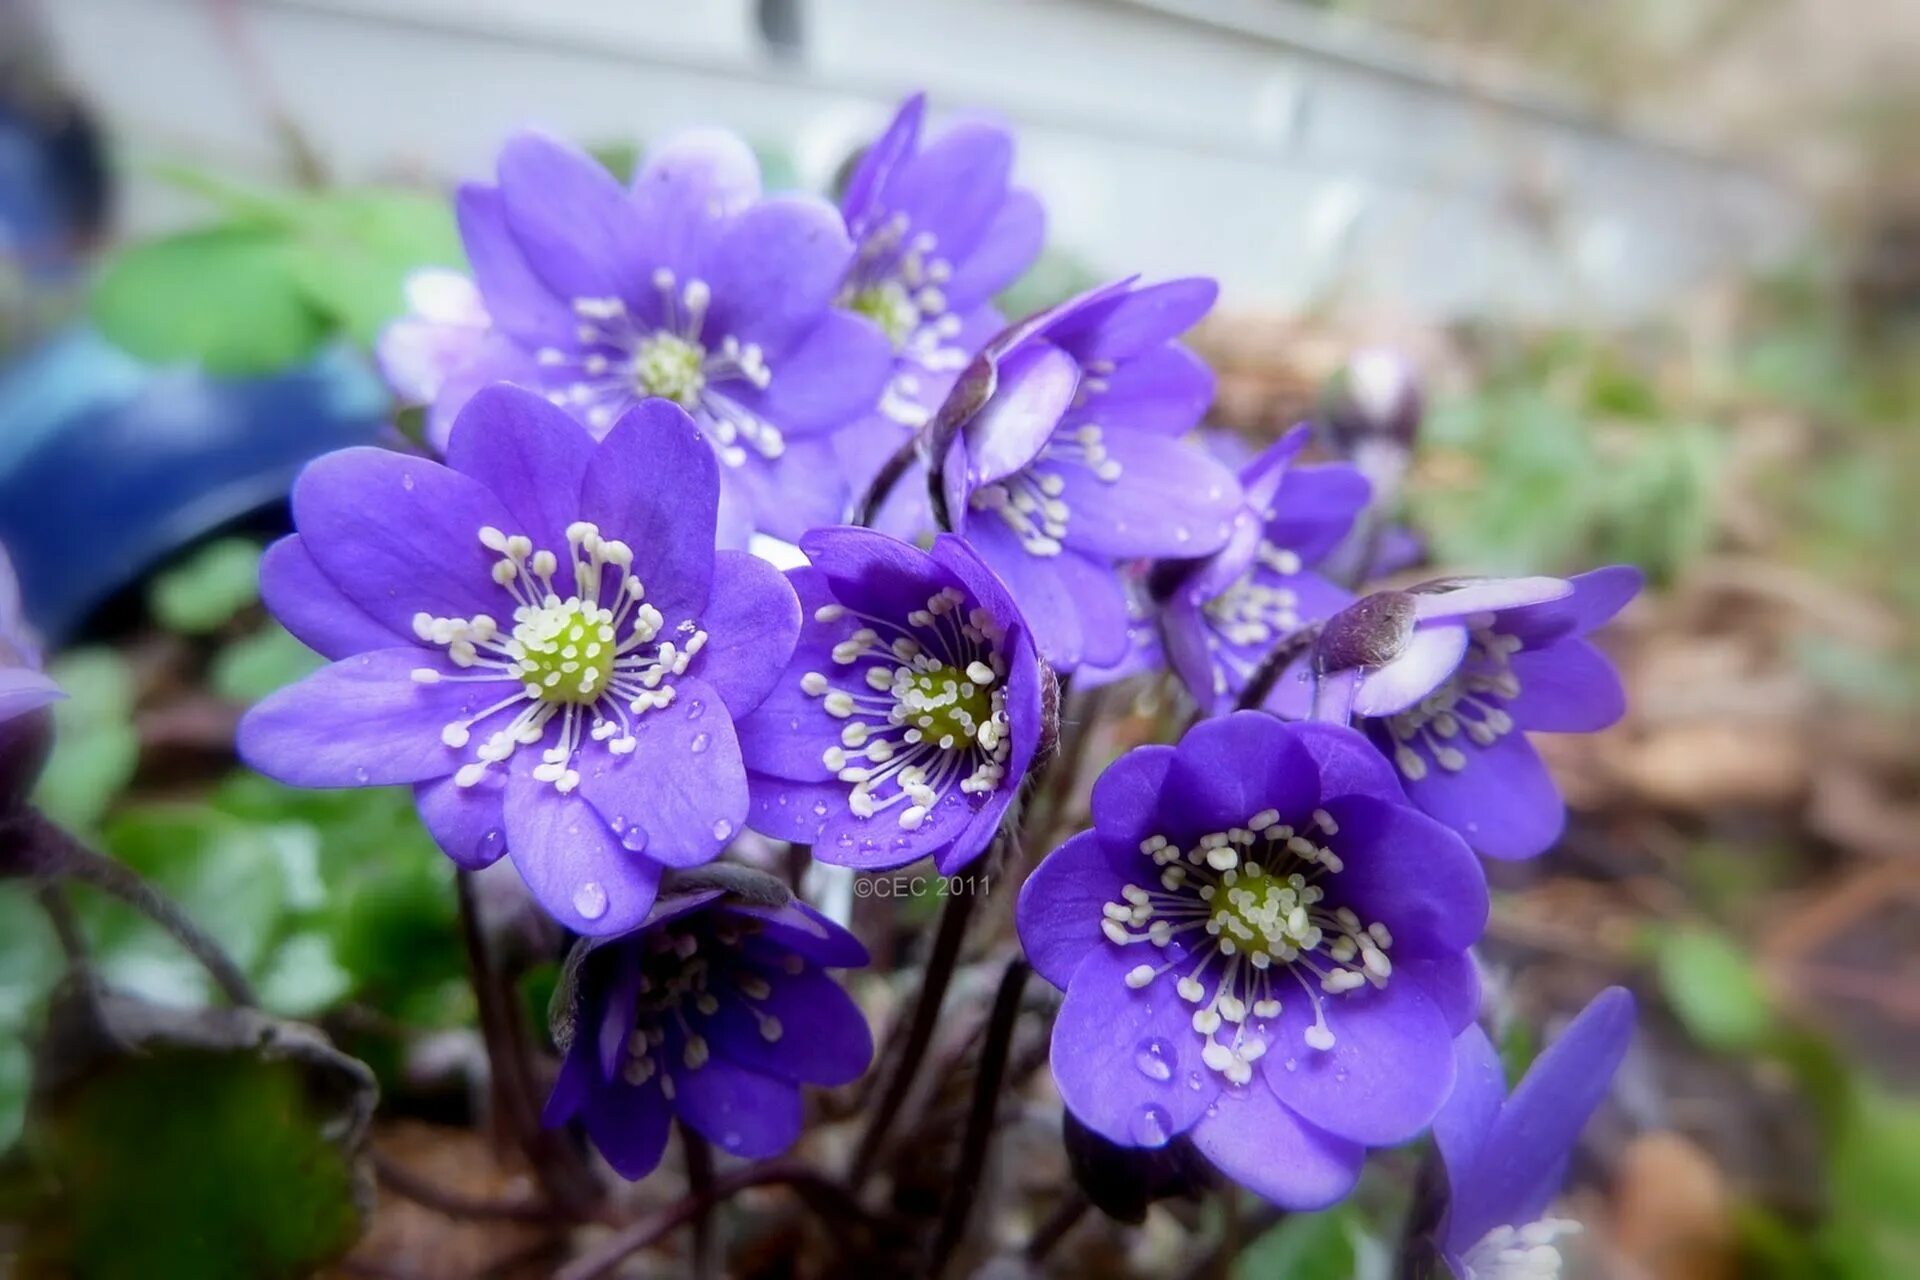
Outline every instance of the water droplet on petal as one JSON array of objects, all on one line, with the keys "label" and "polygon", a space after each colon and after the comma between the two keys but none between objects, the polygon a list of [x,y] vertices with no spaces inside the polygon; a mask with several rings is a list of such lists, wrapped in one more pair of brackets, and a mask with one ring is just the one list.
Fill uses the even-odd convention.
[{"label": "water droplet on petal", "polygon": [[719,819],[714,822],[711,829],[715,839],[724,841],[729,838],[733,831],[733,824],[725,819]]},{"label": "water droplet on petal", "polygon": [[824,818],[829,814],[829,806],[823,801],[816,800],[812,807],[812,811],[815,816]]},{"label": "water droplet on petal", "polygon": [[722,1146],[731,1151],[737,1149],[743,1141],[741,1133],[732,1131],[723,1132],[721,1140]]},{"label": "water droplet on petal", "polygon": [[364,767],[355,768],[354,776],[357,783],[361,785],[367,785],[370,780],[370,771]]},{"label": "water droplet on petal", "polygon": [[1159,1037],[1142,1041],[1137,1050],[1135,1060],[1136,1066],[1143,1076],[1158,1083],[1171,1079],[1172,1071],[1166,1044]]},{"label": "water droplet on petal", "polygon": [[1170,1118],[1167,1112],[1158,1105],[1148,1104],[1138,1109],[1132,1118],[1129,1127],[1132,1137],[1142,1146],[1155,1147],[1164,1146],[1170,1139]]},{"label": "water droplet on petal", "polygon": [[1198,1091],[1202,1088],[1203,1082],[1199,1072],[1189,1072],[1187,1079],[1187,1083],[1190,1090]]},{"label": "water droplet on petal", "polygon": [[484,832],[479,841],[479,849],[484,853],[490,856],[497,852],[504,844],[505,838],[502,829],[494,828]]},{"label": "water droplet on petal", "polygon": [[692,736],[689,745],[692,754],[700,754],[705,752],[711,744],[711,736],[703,731]]},{"label": "water droplet on petal", "polygon": [[640,852],[646,847],[648,840],[647,832],[639,826],[629,826],[619,832],[619,843],[630,852]]},{"label": "water droplet on petal", "polygon": [[403,472],[401,479],[402,489],[410,492],[415,489],[416,483],[414,476],[411,472]]},{"label": "water droplet on petal", "polygon": [[838,848],[849,849],[853,847],[854,843],[852,836],[848,833],[842,832],[837,838],[835,842]]},{"label": "water droplet on petal", "polygon": [[699,718],[704,710],[704,703],[702,699],[695,698],[689,700],[686,716],[690,720]]},{"label": "water droplet on petal", "polygon": [[586,920],[596,920],[605,914],[608,906],[608,899],[606,891],[599,883],[590,881],[582,884],[576,889],[573,899],[573,904],[577,912]]}]

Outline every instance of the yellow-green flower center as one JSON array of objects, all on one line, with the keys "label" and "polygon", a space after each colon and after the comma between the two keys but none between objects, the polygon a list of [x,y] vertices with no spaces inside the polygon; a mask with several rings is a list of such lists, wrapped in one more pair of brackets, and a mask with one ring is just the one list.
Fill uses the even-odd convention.
[{"label": "yellow-green flower center", "polygon": [[977,681],[951,665],[940,664],[905,675],[903,690],[896,686],[911,723],[921,728],[927,740],[937,745],[953,747],[973,743],[980,727],[991,719],[993,714],[993,695],[988,682]]},{"label": "yellow-green flower center", "polygon": [[855,290],[846,303],[852,311],[873,321],[886,335],[896,349],[901,348],[921,322],[920,310],[904,286],[896,280],[887,280]]},{"label": "yellow-green flower center", "polygon": [[658,332],[641,341],[634,352],[633,375],[637,388],[643,395],[669,399],[686,408],[697,404],[706,383],[704,370],[705,352],[700,346],[672,333]]},{"label": "yellow-green flower center", "polygon": [[1291,960],[1302,951],[1312,951],[1321,941],[1322,931],[1309,918],[1322,894],[1299,874],[1281,875],[1251,863],[1243,863],[1214,891],[1209,932],[1234,942],[1238,951],[1263,952],[1275,959]]},{"label": "yellow-green flower center", "polygon": [[561,601],[550,597],[541,607],[521,610],[522,616],[514,627],[510,652],[515,652],[517,660],[514,673],[529,693],[547,703],[589,705],[601,698],[613,670],[617,648],[614,618],[610,610],[577,598]]}]

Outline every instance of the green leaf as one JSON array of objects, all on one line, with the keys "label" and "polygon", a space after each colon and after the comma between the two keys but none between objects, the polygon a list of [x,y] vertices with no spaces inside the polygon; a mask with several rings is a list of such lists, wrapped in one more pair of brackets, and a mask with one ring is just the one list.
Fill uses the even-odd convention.
[{"label": "green leaf", "polygon": [[262,548],[247,539],[220,539],[197,550],[182,563],[156,576],[149,594],[151,610],[167,629],[184,634],[205,634],[219,629],[259,598],[258,569]]},{"label": "green leaf", "polygon": [[1321,1212],[1292,1214],[1250,1244],[1237,1259],[1234,1268],[1235,1280],[1352,1280],[1359,1265],[1356,1225],[1352,1212],[1344,1207]]},{"label": "green leaf", "polygon": [[0,883],[0,1151],[10,1146],[18,1134],[26,1103],[31,1061],[26,1041],[38,1022],[43,1000],[63,971],[63,961],[47,918],[25,883]]},{"label": "green leaf", "polygon": [[196,1280],[271,1280],[307,1276],[352,1247],[364,1225],[368,1187],[358,1163],[373,1102],[371,1077],[364,1066],[332,1050],[313,1032],[231,1008],[170,1015],[108,996],[103,1015],[65,1014],[60,1062],[48,1064],[21,1146],[27,1176],[6,1190],[6,1214],[20,1225],[15,1266],[23,1280],[192,1277]]},{"label": "green leaf", "polygon": [[131,780],[138,761],[138,738],[133,726],[135,688],[132,673],[125,660],[113,651],[103,648],[72,651],[51,663],[49,671],[69,696],[53,708],[56,738],[53,754],[36,790],[35,802],[50,816],[67,827],[92,830],[109,805]]},{"label": "green leaf", "polygon": [[194,361],[213,374],[239,376],[268,373],[305,359],[324,341],[328,327],[300,289],[285,236],[275,230],[243,225],[231,225],[179,234],[132,246],[111,261],[93,289],[92,317],[106,337],[137,357],[159,363]]},{"label": "green leaf", "polygon": [[403,283],[410,273],[425,266],[459,267],[465,261],[449,205],[443,196],[404,191],[368,189],[310,197],[299,206],[297,236],[288,249],[295,279],[312,305],[361,344],[372,344],[386,325],[404,311]]},{"label": "green leaf", "polygon": [[270,623],[260,631],[229,644],[217,654],[210,668],[209,683],[219,696],[238,703],[251,704],[325,666],[323,659],[275,623]]},{"label": "green leaf", "polygon": [[1662,930],[1657,936],[1656,960],[1665,995],[1676,1015],[1700,1044],[1723,1053],[1739,1053],[1761,1047],[1772,1035],[1776,1026],[1772,1003],[1744,951],[1727,935],[1706,927],[1679,927]]}]

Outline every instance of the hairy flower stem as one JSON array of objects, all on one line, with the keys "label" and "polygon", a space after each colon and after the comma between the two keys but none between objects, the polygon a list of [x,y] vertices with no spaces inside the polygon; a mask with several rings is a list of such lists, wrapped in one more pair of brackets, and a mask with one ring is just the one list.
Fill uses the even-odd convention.
[{"label": "hairy flower stem", "polygon": [[1242,690],[1236,705],[1237,710],[1259,709],[1263,705],[1281,676],[1294,660],[1313,646],[1320,636],[1322,624],[1314,623],[1299,628],[1285,636],[1263,659]]},{"label": "hairy flower stem", "polygon": [[463,869],[456,876],[460,923],[488,1061],[495,1112],[516,1146],[522,1151],[550,1203],[582,1210],[600,1200],[602,1187],[560,1133],[544,1129],[540,1120],[540,1101],[525,1024],[512,985],[495,966],[478,914],[472,873]]},{"label": "hairy flower stem", "polygon": [[202,966],[232,1004],[243,1007],[256,1007],[259,1001],[248,979],[223,948],[177,905],[127,866],[90,848],[36,811],[29,809],[18,815],[14,832],[25,844],[25,857],[37,876],[50,881],[72,881],[87,884],[123,901],[164,929]]},{"label": "hairy flower stem", "polygon": [[615,1234],[554,1273],[554,1280],[596,1280],[613,1272],[625,1259],[655,1243],[712,1206],[752,1187],[783,1185],[792,1189],[839,1237],[854,1230],[869,1232],[878,1224],[844,1187],[798,1162],[774,1161],[716,1176],[708,1193],[689,1196]]},{"label": "hairy flower stem", "polygon": [[683,1121],[679,1123],[690,1197],[699,1203],[692,1219],[692,1249],[690,1271],[693,1280],[711,1280],[720,1274],[719,1242],[713,1223],[715,1173],[712,1151],[706,1140]]},{"label": "hairy flower stem", "polygon": [[953,1184],[929,1254],[928,1275],[938,1278],[953,1255],[963,1236],[975,1202],[997,1116],[1012,1040],[1031,967],[1024,959],[1016,957],[1007,964],[997,990],[976,1071],[973,1095]]},{"label": "hairy flower stem", "polygon": [[849,1180],[856,1193],[872,1173],[875,1160],[922,1064],[936,1026],[941,1005],[955,970],[967,924],[975,904],[974,894],[955,892],[946,898],[931,953],[910,1016],[905,1040],[852,1161]]},{"label": "hairy flower stem", "polygon": [[853,524],[870,529],[893,490],[917,457],[920,446],[920,436],[916,432],[889,457],[855,507],[853,513]]}]

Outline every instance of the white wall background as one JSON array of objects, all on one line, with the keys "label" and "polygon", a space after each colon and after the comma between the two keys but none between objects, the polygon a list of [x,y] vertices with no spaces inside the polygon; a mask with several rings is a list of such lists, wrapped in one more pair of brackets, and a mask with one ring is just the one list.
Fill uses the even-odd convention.
[{"label": "white wall background", "polygon": [[[1608,132],[1553,101],[1458,84],[1424,66],[1419,54],[1274,0],[792,0],[803,39],[784,54],[768,46],[753,0],[43,0],[43,16],[61,59],[137,157],[182,159],[264,175],[282,170],[285,157],[261,107],[265,83],[340,178],[483,175],[500,137],[533,122],[590,142],[648,138],[690,123],[723,123],[792,155],[805,183],[821,187],[905,92],[924,86],[940,110],[994,110],[1019,128],[1022,177],[1048,200],[1054,242],[1103,272],[1213,273],[1227,285],[1229,306],[1293,311],[1331,293],[1419,320],[1485,313],[1520,320],[1629,318],[1656,310],[1702,278],[1779,255],[1798,235],[1805,215],[1793,198],[1755,173],[1657,141]],[[135,188],[134,220],[150,226],[180,217],[179,201],[144,183]]]}]

